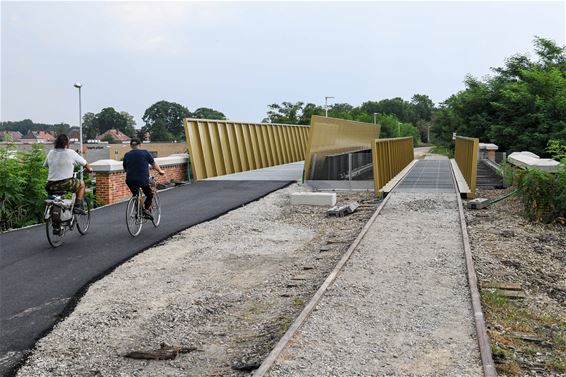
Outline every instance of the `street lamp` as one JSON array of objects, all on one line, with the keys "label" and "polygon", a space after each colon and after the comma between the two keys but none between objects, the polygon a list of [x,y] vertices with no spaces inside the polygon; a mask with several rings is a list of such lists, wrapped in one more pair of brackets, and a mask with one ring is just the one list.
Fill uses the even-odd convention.
[{"label": "street lamp", "polygon": [[[83,140],[82,123],[82,119],[81,98],[81,90],[82,84],[78,81],[74,83],[74,87],[79,89],[79,125],[80,137],[79,142],[80,146],[79,151],[80,149],[80,155],[83,156]],[[80,178],[82,182],[83,179],[83,170],[81,169],[80,174]]]},{"label": "street lamp", "polygon": [[376,116],[380,113],[373,113],[374,124],[376,124]]},{"label": "street lamp", "polygon": [[336,97],[329,96],[325,96],[325,117],[328,117],[328,99],[333,99]]}]

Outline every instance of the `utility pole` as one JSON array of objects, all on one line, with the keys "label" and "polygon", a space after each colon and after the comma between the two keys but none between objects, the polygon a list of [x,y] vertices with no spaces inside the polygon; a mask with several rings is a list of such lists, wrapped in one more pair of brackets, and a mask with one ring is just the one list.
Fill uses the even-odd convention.
[{"label": "utility pole", "polygon": [[[79,114],[80,142],[79,140],[80,146],[79,153],[82,158],[83,154],[83,137],[82,122],[82,118],[81,97],[81,89],[82,85],[80,82],[76,82],[74,85],[75,88],[78,88],[79,92]],[[83,180],[83,169],[81,169],[80,172],[80,178],[82,182]]]}]

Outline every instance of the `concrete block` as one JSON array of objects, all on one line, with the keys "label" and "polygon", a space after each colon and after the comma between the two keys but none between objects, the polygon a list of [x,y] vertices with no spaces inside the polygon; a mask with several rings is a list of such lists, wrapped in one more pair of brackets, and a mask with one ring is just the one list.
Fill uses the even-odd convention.
[{"label": "concrete block", "polygon": [[291,205],[306,205],[329,206],[334,206],[336,203],[336,193],[307,192],[301,193],[295,193],[291,194]]},{"label": "concrete block", "polygon": [[331,216],[342,217],[349,214],[353,213],[359,206],[359,203],[355,202],[353,202],[347,205],[341,206],[336,206],[332,207],[328,210],[327,211],[327,216]]},{"label": "concrete block", "polygon": [[467,202],[467,208],[470,209],[481,209],[485,208],[490,205],[490,201],[489,199],[481,198],[477,198]]}]

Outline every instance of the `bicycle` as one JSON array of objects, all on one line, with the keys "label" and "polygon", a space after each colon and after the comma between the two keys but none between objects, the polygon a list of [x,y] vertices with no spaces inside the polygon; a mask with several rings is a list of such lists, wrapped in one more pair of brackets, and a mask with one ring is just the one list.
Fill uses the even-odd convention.
[{"label": "bicycle", "polygon": [[[83,214],[74,213],[74,209],[76,200],[76,193],[72,193],[71,199],[64,199],[65,191],[53,191],[48,197],[44,213],[44,217],[46,225],[46,233],[49,244],[54,248],[60,246],[63,242],[64,236],[67,230],[72,231],[76,223],[78,232],[82,235],[85,235],[89,229],[90,223],[90,212],[91,208],[90,203],[85,196],[84,203]],[[76,172],[74,176],[76,179]]]},{"label": "bicycle", "polygon": [[[129,233],[134,237],[140,234],[143,224],[149,220],[143,213],[145,197],[141,188],[138,188],[138,192],[129,199],[126,209],[126,223]],[[151,213],[152,215],[151,220],[155,228],[159,226],[161,217],[161,210],[159,196],[156,187],[155,177],[151,176],[150,179],[150,186],[152,190],[153,196],[151,208]]]}]

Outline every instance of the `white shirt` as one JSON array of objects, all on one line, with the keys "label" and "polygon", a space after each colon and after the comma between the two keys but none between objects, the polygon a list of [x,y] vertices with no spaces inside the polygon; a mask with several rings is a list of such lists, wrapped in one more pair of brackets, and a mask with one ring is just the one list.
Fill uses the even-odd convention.
[{"label": "white shirt", "polygon": [[43,166],[49,167],[48,177],[48,181],[58,181],[74,177],[73,176],[74,165],[86,165],[87,161],[76,152],[70,149],[54,149],[48,152],[48,154]]}]

